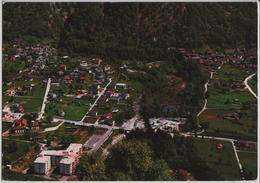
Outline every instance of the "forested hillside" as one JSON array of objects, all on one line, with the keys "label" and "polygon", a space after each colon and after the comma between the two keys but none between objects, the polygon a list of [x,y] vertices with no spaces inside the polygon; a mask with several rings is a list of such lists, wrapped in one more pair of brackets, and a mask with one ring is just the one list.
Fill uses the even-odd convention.
[{"label": "forested hillside", "polygon": [[257,3],[5,3],[3,7],[3,35],[4,41],[13,40],[20,37],[32,38],[48,38],[55,41],[60,48],[71,53],[90,55],[91,54],[96,54],[110,58],[135,59],[163,59],[164,51],[169,47],[206,48],[255,47],[257,42]]}]

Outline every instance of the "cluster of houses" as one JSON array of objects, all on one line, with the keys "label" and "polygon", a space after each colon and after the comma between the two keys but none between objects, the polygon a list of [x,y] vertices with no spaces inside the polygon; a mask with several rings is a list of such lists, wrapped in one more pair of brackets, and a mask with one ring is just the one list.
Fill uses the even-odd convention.
[{"label": "cluster of houses", "polygon": [[20,120],[16,120],[13,124],[13,125],[9,131],[11,133],[20,134],[24,134],[26,132],[38,132],[40,128],[39,126],[39,122],[35,120],[32,120],[30,121],[26,119],[18,119]]},{"label": "cluster of houses", "polygon": [[66,73],[66,64],[61,64],[58,72],[59,76],[60,76],[64,77],[62,79],[63,82],[69,84],[73,83],[73,81],[77,81],[79,83],[87,84],[86,77],[86,75],[90,75],[90,76],[97,84],[101,84],[104,83],[109,76],[114,73],[110,65],[102,65],[102,60],[99,58],[91,58],[93,59],[89,59],[86,61],[81,61],[79,65],[72,70],[74,71],[67,71]]},{"label": "cluster of houses", "polygon": [[[105,64],[102,63],[102,59],[98,58],[85,58],[84,60],[77,63],[72,67],[67,64],[70,64],[64,61],[61,63],[58,62],[59,68],[58,74],[52,79],[51,87],[50,91],[48,95],[48,101],[54,101],[62,102],[63,96],[84,100],[84,98],[90,101],[89,105],[101,94],[103,94],[98,102],[95,106],[109,106],[109,101],[116,103],[123,103],[130,98],[130,89],[126,83],[113,83],[109,86],[105,92],[103,92],[105,86],[113,76],[115,72],[111,65]],[[114,121],[112,116],[120,110],[112,109],[104,114],[99,115],[100,112],[99,107],[94,107],[88,114],[85,121],[92,123],[98,120],[102,123],[109,125],[112,125]],[[60,92],[65,84],[68,89],[64,92]],[[56,114],[58,118],[60,117],[64,117],[64,115]]]},{"label": "cluster of houses", "polygon": [[38,156],[35,160],[33,165],[34,171],[35,173],[48,175],[51,171],[52,168],[57,167],[59,168],[59,173],[62,175],[72,175],[74,172],[78,163],[79,163],[79,159],[82,153],[83,149],[83,148],[82,144],[81,144],[74,143],[70,144],[68,148],[64,150],[42,150]]},{"label": "cluster of houses", "polygon": [[25,70],[20,70],[19,73],[20,75],[24,75],[26,74],[28,76],[33,74],[37,76],[37,75],[41,73],[42,69],[43,71],[47,65],[48,62],[50,57],[53,56],[56,51],[56,50],[48,45],[45,45],[39,44],[35,46],[29,46],[24,45],[20,42],[19,45],[14,44],[12,49],[15,49],[15,53],[11,55],[5,54],[4,57],[5,60],[15,61],[19,60],[27,62],[24,64],[30,64],[30,68],[26,68]]},{"label": "cluster of houses", "polygon": [[257,52],[256,48],[247,49],[243,48],[239,48],[225,49],[224,52],[219,52],[211,50],[204,52],[205,53],[195,51],[194,49],[178,48],[177,50],[183,55],[186,60],[191,60],[196,61],[202,64],[209,65],[207,64],[222,63],[228,63],[236,65],[245,68],[252,68],[256,69],[257,67]]},{"label": "cluster of houses", "polygon": [[[75,83],[79,85],[89,86],[86,88],[75,88],[69,87],[69,91],[64,95],[70,97],[81,98],[84,96],[89,96],[98,95],[101,91],[102,90],[101,86],[105,85],[105,84],[114,72],[111,67],[110,65],[102,65],[102,60],[99,58],[93,58],[91,59],[87,59],[83,61],[80,62],[78,66],[76,66],[72,69],[68,69],[68,63],[61,63],[58,68],[58,72],[53,77],[52,82],[52,86],[59,86],[62,84],[67,84],[65,85],[70,86]],[[57,92],[53,94],[57,95]]]},{"label": "cluster of houses", "polygon": [[[90,122],[93,117],[94,121],[98,120],[99,122],[100,123],[105,124],[110,126],[114,125],[117,121],[115,121],[115,116],[118,112],[122,112],[121,109],[116,107],[119,103],[123,104],[129,99],[130,95],[128,91],[127,85],[124,83],[117,83],[107,89],[102,96],[95,107],[90,111],[87,118],[86,119],[87,122]],[[104,112],[102,109],[108,107],[109,111]]]},{"label": "cluster of houses", "polygon": [[[36,61],[38,61],[38,62],[50,56],[50,54],[54,53],[55,49],[50,47],[51,46],[39,44],[34,46],[24,45],[24,44],[20,42],[20,43],[12,45],[15,50],[15,52],[13,55],[9,55],[5,54],[5,58],[6,57],[12,61],[16,61],[17,59],[21,59],[26,60],[30,62],[32,62],[35,57],[38,57],[37,58]],[[36,56],[41,56],[39,57]]]},{"label": "cluster of houses", "polygon": [[8,96],[22,96],[29,95],[29,92],[31,92],[35,86],[35,84],[33,84],[33,83],[21,86],[17,86],[16,87],[15,82],[10,82],[8,83],[7,84],[8,88],[5,93]]},{"label": "cluster of houses", "polygon": [[10,104],[8,103],[4,105],[3,110],[2,116],[2,120],[8,122],[14,122],[15,120],[19,120],[24,114],[23,115],[24,110],[22,106],[19,104]]},{"label": "cluster of houses", "polygon": [[149,121],[150,124],[152,129],[156,132],[158,130],[164,131],[170,133],[176,132],[180,132],[183,128],[183,127],[187,120],[187,118],[182,118],[179,117],[175,118],[150,118]]},{"label": "cluster of houses", "polygon": [[24,113],[24,111],[23,107],[19,104],[11,104],[7,103],[4,107],[3,110],[2,119],[3,121],[12,123],[12,125],[10,129],[8,130],[9,132],[9,134],[23,134],[26,132],[38,132],[40,128],[39,126],[39,122],[37,119],[38,115],[36,114],[28,113]]},{"label": "cluster of houses", "polygon": [[36,114],[27,113],[22,115],[21,116],[20,118],[13,121],[13,125],[12,126],[9,130],[9,133],[12,134],[23,134],[27,132],[32,132],[30,133],[38,132],[40,130],[39,121],[37,119],[38,115]]}]

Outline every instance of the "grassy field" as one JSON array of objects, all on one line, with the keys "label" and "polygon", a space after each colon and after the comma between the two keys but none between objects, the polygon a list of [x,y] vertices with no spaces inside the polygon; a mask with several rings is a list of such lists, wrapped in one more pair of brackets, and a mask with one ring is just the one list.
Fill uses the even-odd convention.
[{"label": "grassy field", "polygon": [[[196,138],[195,141],[195,146],[196,146],[199,153],[204,160],[208,163],[210,167],[214,168],[225,180],[239,180],[241,179],[238,165],[236,161],[233,149],[231,143],[227,142],[205,139],[200,139]],[[220,151],[216,149],[216,145],[221,142],[224,146],[224,148]]]},{"label": "grassy field", "polygon": [[94,102],[94,100],[89,98],[85,99],[77,99],[69,97],[63,97],[63,101],[62,104],[59,104],[61,108],[65,113],[64,119],[75,120],[81,120],[84,115],[85,115],[88,110],[90,106],[89,104]]},{"label": "grassy field", "polygon": [[33,89],[31,91],[30,90],[26,96],[38,97],[42,98],[43,97],[45,93],[46,87],[47,84],[42,82],[43,81],[38,80],[28,81],[20,80],[15,82],[16,87],[30,86],[28,85],[33,84],[35,85]]},{"label": "grassy field", "polygon": [[[242,103],[247,102],[254,102],[255,100],[255,99],[249,92],[245,91],[240,91],[221,93],[218,89],[211,87],[209,87],[209,95],[207,107],[209,108],[226,109],[238,109],[240,108]],[[232,102],[237,99],[238,99],[238,102]],[[229,102],[226,101],[229,100]]]},{"label": "grassy field", "polygon": [[[24,108],[25,112],[38,112],[40,111],[43,99],[44,98],[39,98],[27,96],[16,96],[18,97],[13,97],[13,101],[14,103],[18,103],[22,105]],[[8,96],[3,96],[3,103],[9,100],[11,98]]]},{"label": "grassy field", "polygon": [[200,117],[200,121],[207,122],[209,122],[209,127],[206,132],[205,135],[219,136],[233,138],[239,139],[256,140],[257,138],[257,125],[254,120],[250,117],[246,116],[246,112],[244,112],[244,116],[241,118],[241,122],[240,123],[231,121],[226,119],[223,119],[222,115],[227,112],[225,111],[227,110],[215,109],[207,109]]},{"label": "grassy field", "polygon": [[62,111],[66,113],[65,114],[64,118],[70,120],[74,120],[76,121],[81,120],[88,110],[90,106],[89,104],[94,102],[94,99],[90,98],[78,99],[70,97],[62,97],[62,102],[52,102],[46,105],[46,115],[53,115],[51,116],[60,115],[58,114]]},{"label": "grassy field", "polygon": [[257,153],[255,152],[244,152],[240,151],[242,152],[238,152],[238,155],[241,162],[242,166],[246,172],[247,172],[252,175],[246,175],[249,176],[245,178],[248,178],[246,179],[253,180],[257,178]]},{"label": "grassy field", "polygon": [[218,76],[216,77],[219,77],[226,81],[231,79],[238,80],[243,80],[250,74],[248,73],[247,73],[245,69],[239,68],[232,65],[225,64],[227,65],[223,65],[221,69],[220,69],[217,74]]},{"label": "grassy field", "polygon": [[32,143],[17,141],[6,139],[2,139],[2,143],[3,149],[2,147],[3,153],[3,160],[2,158],[3,164],[7,164],[15,161],[21,157],[26,154],[26,153],[30,148],[32,145]]},{"label": "grassy field", "polygon": [[[257,102],[255,98],[246,90],[237,90],[231,89],[231,85],[235,84],[243,84],[244,79],[250,74],[246,70],[233,66],[229,65],[225,65],[214,74],[214,78],[210,83],[209,89],[208,87],[209,94],[207,106],[207,110],[204,111],[199,118],[199,122],[208,122],[210,127],[206,130],[205,135],[209,135],[216,136],[234,138],[248,140],[257,140]],[[238,111],[241,113],[241,117],[238,121],[225,119],[222,117],[226,114],[231,114]]]},{"label": "grassy field", "polygon": [[18,86],[22,87],[26,85],[35,84],[35,85],[34,89],[29,92],[26,96],[16,96],[12,97],[4,95],[3,96],[3,103],[4,103],[11,100],[9,99],[12,99],[14,103],[18,103],[21,104],[24,108],[25,112],[39,112],[41,108],[42,103],[46,88],[46,84],[38,80],[35,80],[31,81],[19,81],[15,82],[16,86]]}]

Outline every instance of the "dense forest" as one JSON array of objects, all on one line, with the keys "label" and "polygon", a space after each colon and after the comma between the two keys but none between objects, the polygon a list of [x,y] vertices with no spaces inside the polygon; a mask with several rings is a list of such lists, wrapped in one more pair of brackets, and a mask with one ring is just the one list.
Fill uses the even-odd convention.
[{"label": "dense forest", "polygon": [[183,180],[177,173],[175,170],[185,169],[192,173],[196,180],[223,180],[223,177],[216,172],[216,170],[209,166],[208,163],[199,157],[198,151],[194,144],[193,139],[186,138],[179,136],[172,137],[161,131],[156,133],[137,131],[133,131],[127,136],[127,140],[113,147],[106,159],[99,154],[95,154],[83,156],[79,165],[77,168],[76,173],[80,180],[88,181],[107,180],[136,181],[135,180],[141,181],[145,180],[156,181],[166,181]]},{"label": "dense forest", "polygon": [[5,3],[3,7],[3,41],[13,40],[22,37],[31,40],[45,38],[55,41],[56,45],[63,50],[71,53],[86,55],[92,54],[106,57],[108,59],[151,59],[149,60],[159,59],[163,60],[166,48],[173,47],[200,48],[198,49],[213,48],[246,47],[255,47],[257,43],[257,4],[252,2],[248,3],[185,3],[180,3]]}]

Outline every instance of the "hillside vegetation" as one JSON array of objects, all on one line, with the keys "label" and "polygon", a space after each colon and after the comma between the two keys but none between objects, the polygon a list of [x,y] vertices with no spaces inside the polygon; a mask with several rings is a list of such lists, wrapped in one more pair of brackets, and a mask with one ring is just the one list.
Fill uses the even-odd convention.
[{"label": "hillside vegetation", "polygon": [[31,41],[36,38],[46,38],[56,42],[59,48],[70,53],[89,55],[93,54],[103,56],[110,59],[124,58],[131,59],[163,59],[167,47],[203,48],[251,47],[256,46],[257,24],[257,3],[5,3],[3,7],[3,21],[4,41],[11,40],[22,37],[26,37]]}]

